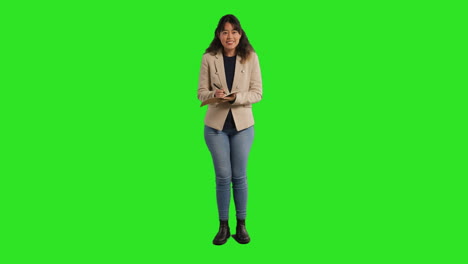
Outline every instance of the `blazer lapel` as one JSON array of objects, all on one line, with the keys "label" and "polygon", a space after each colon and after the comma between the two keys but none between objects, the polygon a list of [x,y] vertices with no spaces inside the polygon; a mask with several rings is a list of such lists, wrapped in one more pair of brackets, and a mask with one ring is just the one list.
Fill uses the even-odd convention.
[{"label": "blazer lapel", "polygon": [[227,95],[229,92],[225,75],[224,65],[224,61],[223,57],[222,52],[218,52],[215,57],[216,58],[215,63],[216,68],[216,72],[215,74],[217,75],[221,85],[221,87],[225,92]]},{"label": "blazer lapel", "polygon": [[244,64],[241,64],[241,58],[240,56],[236,56],[236,61],[234,78],[232,86],[232,93],[237,92],[238,92],[237,86],[239,82],[244,76],[243,77],[244,71]]}]

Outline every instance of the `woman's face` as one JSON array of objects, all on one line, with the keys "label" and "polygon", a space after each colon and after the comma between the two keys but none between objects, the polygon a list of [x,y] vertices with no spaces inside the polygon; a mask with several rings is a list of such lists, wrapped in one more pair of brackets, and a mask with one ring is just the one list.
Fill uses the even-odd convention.
[{"label": "woman's face", "polygon": [[235,50],[238,44],[241,37],[241,34],[236,30],[234,28],[231,23],[227,22],[226,22],[224,26],[224,29],[220,32],[219,37],[220,41],[224,48],[225,53],[227,53],[231,55],[235,55]]}]

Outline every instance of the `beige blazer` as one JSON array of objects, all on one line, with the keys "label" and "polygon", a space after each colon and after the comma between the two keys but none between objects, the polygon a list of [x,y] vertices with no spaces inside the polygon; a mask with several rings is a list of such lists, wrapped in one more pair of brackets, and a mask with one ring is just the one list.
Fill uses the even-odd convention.
[{"label": "beige blazer", "polygon": [[[254,120],[252,110],[252,104],[262,100],[262,80],[257,53],[253,53],[248,60],[243,63],[240,62],[241,58],[237,56],[233,83],[231,93],[236,93],[236,99],[234,103],[228,103],[212,104],[208,105],[208,109],[205,118],[205,124],[210,127],[219,130],[223,129],[224,123],[230,109],[231,109],[237,132],[254,125]],[[198,99],[201,101],[214,97],[216,88],[213,84],[215,83],[223,89],[227,94],[229,93],[225,76],[224,63],[222,52],[218,52],[215,56],[208,53],[203,55],[202,63],[200,73],[198,91]]]}]

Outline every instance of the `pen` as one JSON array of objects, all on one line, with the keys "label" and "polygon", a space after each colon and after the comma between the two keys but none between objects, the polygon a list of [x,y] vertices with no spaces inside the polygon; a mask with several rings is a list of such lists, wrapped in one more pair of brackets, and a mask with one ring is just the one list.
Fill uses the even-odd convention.
[{"label": "pen", "polygon": [[222,89],[215,83],[212,84],[218,89]]}]

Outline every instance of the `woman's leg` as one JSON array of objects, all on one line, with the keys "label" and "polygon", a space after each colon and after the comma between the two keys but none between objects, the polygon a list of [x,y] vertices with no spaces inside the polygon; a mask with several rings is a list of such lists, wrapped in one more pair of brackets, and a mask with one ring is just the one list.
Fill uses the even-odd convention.
[{"label": "woman's leg", "polygon": [[214,165],[216,177],[216,193],[219,217],[220,220],[227,221],[229,218],[230,190],[230,185],[232,176],[231,172],[230,151],[229,136],[225,133],[207,126],[205,126],[204,133],[205,141],[211,153]]},{"label": "woman's leg", "polygon": [[253,126],[236,133],[230,137],[231,156],[232,176],[233,190],[234,198],[236,209],[236,215],[237,219],[245,220],[246,216],[247,194],[248,189],[247,184],[247,176],[246,170],[248,157],[253,140],[254,135],[254,131]]}]

